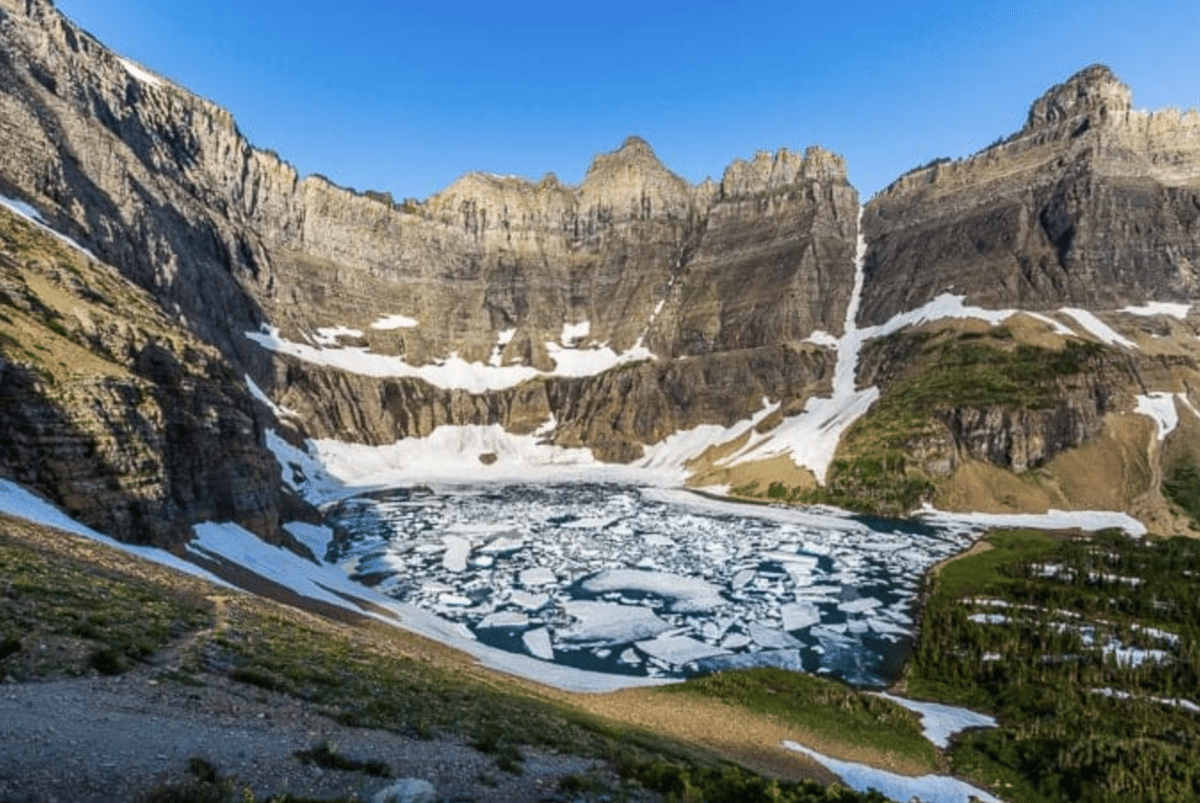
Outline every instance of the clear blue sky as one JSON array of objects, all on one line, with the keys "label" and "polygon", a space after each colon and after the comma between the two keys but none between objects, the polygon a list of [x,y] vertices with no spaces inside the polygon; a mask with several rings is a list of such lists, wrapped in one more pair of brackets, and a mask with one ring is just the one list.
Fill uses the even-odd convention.
[{"label": "clear blue sky", "polygon": [[758,151],[820,144],[847,157],[850,179],[865,199],[912,166],[940,156],[962,157],[1021,127],[1030,103],[1047,88],[1093,62],[1107,63],[1133,90],[1136,108],[1200,107],[1200,9],[1194,0],[1059,0],[1055,2],[765,2],[754,4],[637,1],[577,2],[323,0],[58,0],[59,9],[114,49],[229,109],[254,145],[275,150],[304,173],[319,172],[344,185],[424,199],[470,169],[579,182],[594,153],[615,149],[629,133],[647,138],[666,165],[692,182],[719,176],[729,161]]}]

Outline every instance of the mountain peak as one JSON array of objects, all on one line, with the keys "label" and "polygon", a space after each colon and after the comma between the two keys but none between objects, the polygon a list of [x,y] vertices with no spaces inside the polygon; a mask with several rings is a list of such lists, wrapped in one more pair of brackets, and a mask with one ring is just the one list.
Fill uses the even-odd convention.
[{"label": "mountain peak", "polygon": [[1066,81],[1047,90],[1031,107],[1024,130],[1025,133],[1058,125],[1064,122],[1087,118],[1091,122],[1100,122],[1112,115],[1126,112],[1131,109],[1131,92],[1128,86],[1121,82],[1106,65],[1094,64],[1076,73]]}]

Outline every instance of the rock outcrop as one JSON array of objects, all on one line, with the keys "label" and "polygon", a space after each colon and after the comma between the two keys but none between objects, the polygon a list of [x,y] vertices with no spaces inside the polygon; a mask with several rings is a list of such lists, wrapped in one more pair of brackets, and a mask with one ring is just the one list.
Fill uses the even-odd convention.
[{"label": "rock outcrop", "polygon": [[939,162],[904,175],[867,204],[862,222],[870,247],[860,320],[877,324],[946,292],[966,295],[968,302],[992,308],[1055,309],[1066,305],[1106,310],[1151,301],[1188,301],[1200,292],[1200,113],[1133,111],[1130,92],[1107,68],[1093,65],[1055,87],[1032,105],[1026,125],[1018,133],[965,160]]}]

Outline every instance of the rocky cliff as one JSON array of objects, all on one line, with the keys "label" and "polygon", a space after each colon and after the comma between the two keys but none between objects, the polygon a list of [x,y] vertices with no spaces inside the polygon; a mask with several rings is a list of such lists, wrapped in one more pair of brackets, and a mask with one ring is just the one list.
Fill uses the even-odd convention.
[{"label": "rocky cliff", "polygon": [[1200,259],[1200,112],[1142,112],[1132,109],[1130,91],[1105,67],[1093,65],[1051,89],[1035,102],[1021,131],[965,160],[937,162],[901,177],[867,204],[862,224],[871,248],[860,319],[877,324],[946,292],[966,295],[968,302],[996,308],[1054,309],[1065,305],[1107,310],[1154,301],[1191,301],[1200,290],[1196,269]]}]

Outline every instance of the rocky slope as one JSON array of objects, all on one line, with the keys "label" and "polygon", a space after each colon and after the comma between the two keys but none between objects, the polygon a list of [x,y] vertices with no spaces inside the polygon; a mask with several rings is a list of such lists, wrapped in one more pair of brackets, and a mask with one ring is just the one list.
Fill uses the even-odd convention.
[{"label": "rocky slope", "polygon": [[[307,437],[374,445],[427,437],[441,426],[491,427],[558,447],[585,447],[600,461],[632,463],[681,433],[710,433],[673,459],[699,482],[724,484],[750,493],[904,512],[919,501],[1011,509],[1130,504],[1135,496],[1163,517],[1169,506],[1158,490],[1174,461],[1190,459],[1180,443],[1197,403],[1196,259],[1200,258],[1200,115],[1133,111],[1130,91],[1104,67],[1088,68],[1034,102],[1024,129],[969,159],[936,163],[901,177],[861,210],[840,157],[817,148],[734,161],[719,180],[693,185],[671,173],[636,136],[595,160],[578,186],[471,172],[424,202],[345,190],[319,176],[301,177],[284,161],[247,143],[228,112],[106,49],[44,0],[0,0],[0,192],[33,205],[53,228],[77,240],[147,294],[173,324],[216,349],[208,374],[248,375],[279,407],[238,407],[248,420],[209,426],[198,391],[173,396],[148,432],[179,431],[187,455],[206,453],[202,444],[274,428],[299,447]],[[1104,442],[1121,454],[1108,497],[1083,480],[1068,456]],[[176,387],[178,350],[133,361],[159,387]],[[977,474],[985,468],[1037,487],[1035,494],[991,492]],[[174,493],[200,511],[233,489],[202,483]],[[950,378],[990,363],[1000,374],[975,377],[996,393],[971,393]],[[55,408],[67,418],[105,392],[81,391]],[[245,438],[256,477],[270,474],[256,436]],[[268,493],[252,490],[263,523],[278,519]],[[1054,380],[1029,373],[1037,362],[1071,368]],[[1002,339],[962,320],[973,317],[1004,324]],[[58,431],[64,421],[28,419],[21,429]],[[1149,425],[1158,413],[1176,422],[1159,439]],[[251,388],[233,379],[221,393],[243,399]],[[1033,396],[991,386],[993,379],[1015,387],[1033,381]],[[1119,425],[1134,410],[1145,412],[1142,430]],[[970,352],[955,338],[984,339],[987,350]],[[39,485],[67,498],[62,481],[42,478]],[[948,311],[946,294],[961,296],[958,312]],[[39,446],[8,465],[29,465]]]}]

